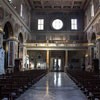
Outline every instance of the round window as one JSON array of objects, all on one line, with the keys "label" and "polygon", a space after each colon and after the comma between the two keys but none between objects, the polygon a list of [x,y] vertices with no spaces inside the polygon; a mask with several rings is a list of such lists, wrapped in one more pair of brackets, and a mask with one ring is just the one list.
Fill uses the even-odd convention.
[{"label": "round window", "polygon": [[63,27],[63,23],[62,20],[58,19],[55,19],[52,23],[52,27],[57,30],[59,30]]}]

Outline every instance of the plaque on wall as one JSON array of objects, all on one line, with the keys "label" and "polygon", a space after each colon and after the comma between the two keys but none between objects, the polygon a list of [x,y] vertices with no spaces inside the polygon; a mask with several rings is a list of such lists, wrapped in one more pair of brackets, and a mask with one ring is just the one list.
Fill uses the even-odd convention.
[{"label": "plaque on wall", "polygon": [[5,73],[4,66],[4,56],[5,54],[3,48],[0,48],[0,75]]}]

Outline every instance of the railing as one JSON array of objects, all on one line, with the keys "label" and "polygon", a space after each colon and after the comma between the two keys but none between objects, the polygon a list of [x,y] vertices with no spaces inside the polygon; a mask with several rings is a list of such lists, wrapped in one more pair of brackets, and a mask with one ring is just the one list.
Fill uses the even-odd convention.
[{"label": "railing", "polygon": [[25,43],[25,46],[29,47],[33,46],[31,47],[35,46],[33,47],[54,47],[61,46],[61,47],[65,46],[63,47],[67,46],[71,47],[82,46],[88,46],[88,44],[86,43],[80,43],[76,44],[78,43],[74,44],[76,43],[70,44],[62,44],[58,43],[60,44],[52,43]]}]

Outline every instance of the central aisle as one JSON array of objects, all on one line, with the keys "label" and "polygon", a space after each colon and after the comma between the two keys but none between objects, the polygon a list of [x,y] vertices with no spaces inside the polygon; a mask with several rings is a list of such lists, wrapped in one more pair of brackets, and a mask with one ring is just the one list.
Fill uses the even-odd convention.
[{"label": "central aisle", "polygon": [[38,82],[34,85],[28,90],[17,99],[18,100],[87,100],[85,96],[84,95],[75,84],[68,76],[66,73],[62,72],[51,72],[44,77]]}]

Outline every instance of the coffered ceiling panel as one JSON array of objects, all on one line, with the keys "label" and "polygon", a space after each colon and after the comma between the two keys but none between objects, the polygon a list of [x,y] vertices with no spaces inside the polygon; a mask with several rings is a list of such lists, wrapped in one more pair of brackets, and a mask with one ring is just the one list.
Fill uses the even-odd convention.
[{"label": "coffered ceiling panel", "polygon": [[88,1],[86,0],[29,0],[33,9],[36,10],[66,10],[66,12],[68,8],[68,11],[73,10],[80,10],[84,8],[84,4]]}]

